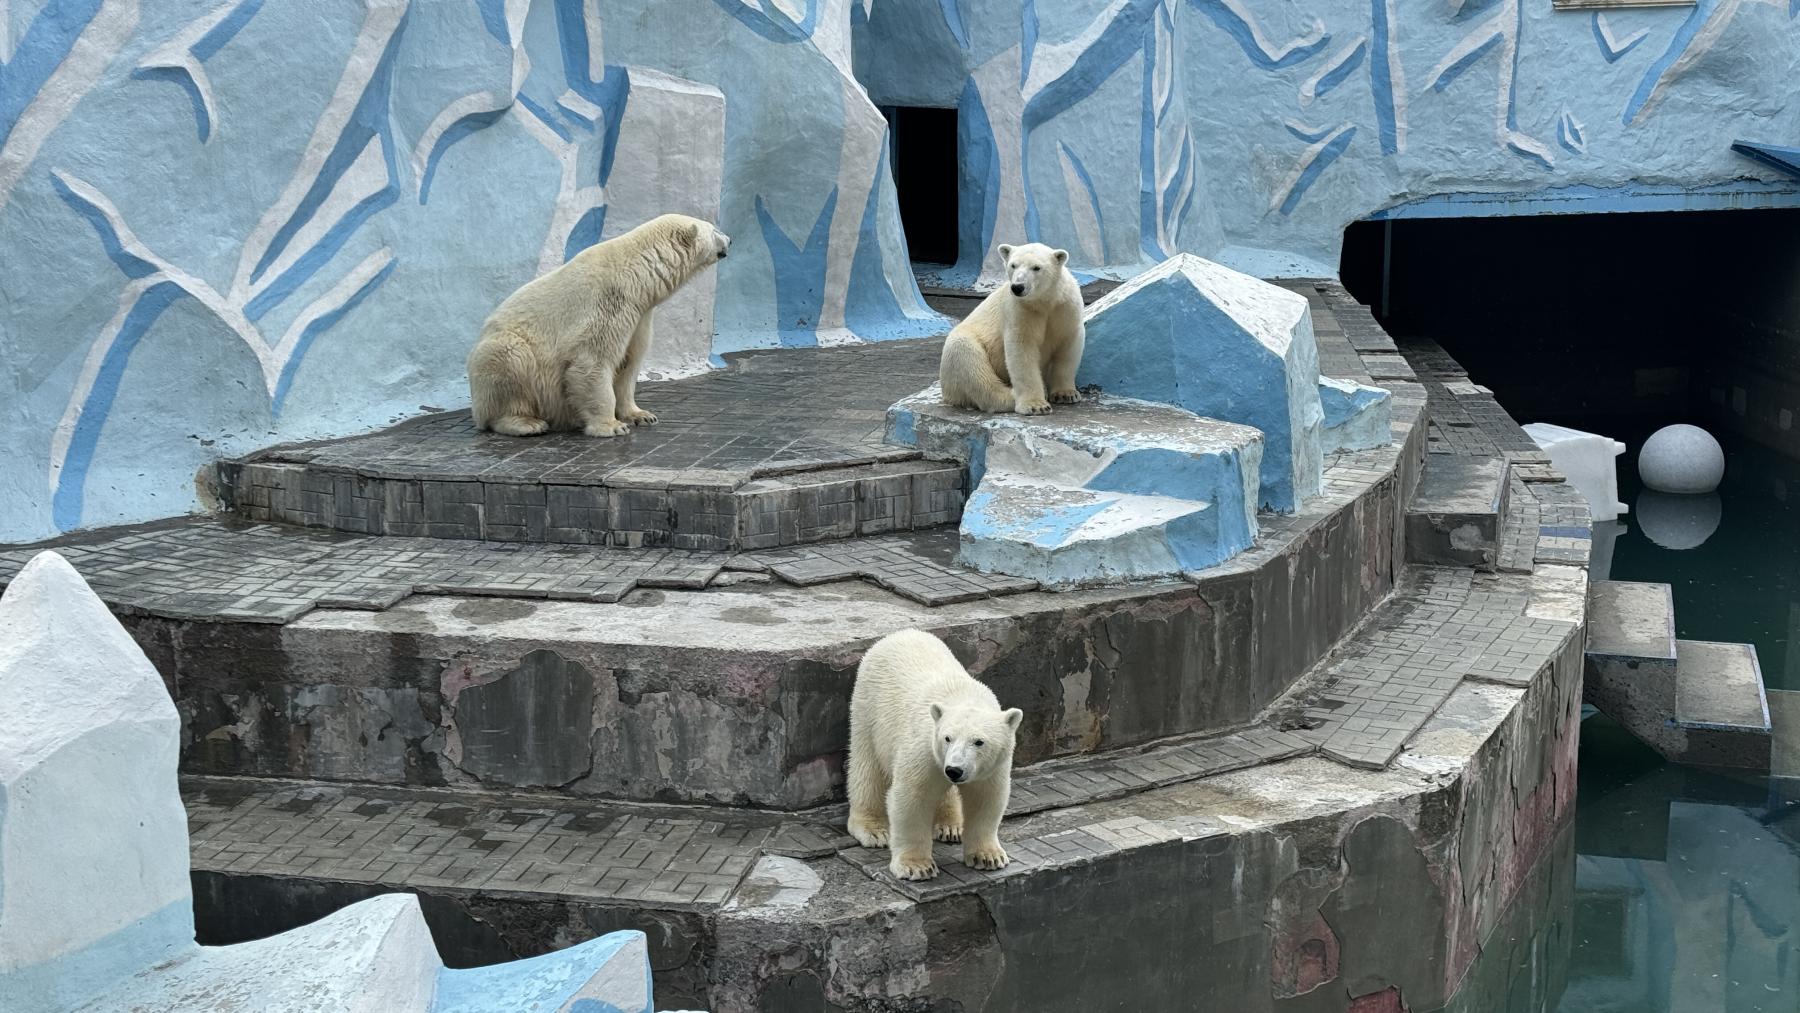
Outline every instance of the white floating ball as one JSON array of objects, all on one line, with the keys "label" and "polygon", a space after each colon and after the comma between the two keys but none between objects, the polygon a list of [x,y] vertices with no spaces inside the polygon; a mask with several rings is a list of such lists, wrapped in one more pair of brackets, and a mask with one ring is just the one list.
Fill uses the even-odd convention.
[{"label": "white floating ball", "polygon": [[1722,519],[1722,502],[1717,494],[1691,495],[1677,495],[1646,490],[1641,492],[1636,503],[1636,520],[1645,535],[1655,544],[1669,550],[1687,550],[1699,547],[1717,531]]},{"label": "white floating ball", "polygon": [[1687,495],[1714,492],[1722,480],[1725,464],[1723,451],[1718,441],[1705,431],[1695,426],[1679,424],[1660,429],[1643,444],[1638,457],[1639,475],[1647,488],[1661,492]]}]

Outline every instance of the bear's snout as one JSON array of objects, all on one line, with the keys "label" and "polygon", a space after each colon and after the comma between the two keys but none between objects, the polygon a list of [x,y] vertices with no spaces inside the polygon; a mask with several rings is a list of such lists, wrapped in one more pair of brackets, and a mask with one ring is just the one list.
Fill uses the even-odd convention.
[{"label": "bear's snout", "polygon": [[953,766],[947,766],[944,772],[948,779],[953,783],[959,783],[963,780],[964,772],[962,768]]},{"label": "bear's snout", "polygon": [[1014,295],[1022,297],[1025,293],[1025,286],[1021,283],[1015,283],[1011,285],[1011,290]]}]

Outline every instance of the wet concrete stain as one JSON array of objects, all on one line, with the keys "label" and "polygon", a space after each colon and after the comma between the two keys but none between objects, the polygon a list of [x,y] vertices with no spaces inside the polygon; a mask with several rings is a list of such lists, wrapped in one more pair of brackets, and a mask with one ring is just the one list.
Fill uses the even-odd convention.
[{"label": "wet concrete stain", "polygon": [[472,598],[458,603],[451,611],[454,617],[479,625],[522,619],[534,614],[538,608],[534,604],[516,599],[488,598]]}]

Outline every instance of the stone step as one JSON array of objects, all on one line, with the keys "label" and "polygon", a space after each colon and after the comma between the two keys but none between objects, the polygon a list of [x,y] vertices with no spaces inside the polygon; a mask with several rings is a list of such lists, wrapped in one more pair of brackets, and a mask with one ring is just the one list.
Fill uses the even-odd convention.
[{"label": "stone step", "polygon": [[1420,482],[1406,513],[1407,561],[1424,565],[1468,566],[1491,572],[1499,563],[1502,527],[1509,496],[1509,478],[1507,461],[1499,457],[1474,457],[1443,453],[1428,454]]},{"label": "stone step", "polygon": [[1590,584],[1587,623],[1584,699],[1661,752],[1679,751],[1682,741],[1675,731],[1677,654],[1671,589],[1667,584],[1613,581],[1597,581]]},{"label": "stone step", "polygon": [[1686,749],[1679,759],[1692,764],[1767,771],[1771,762],[1771,722],[1757,653],[1753,645],[1677,640],[1676,721],[1686,738]]},{"label": "stone step", "polygon": [[572,544],[623,547],[668,547],[706,551],[753,550],[956,524],[964,498],[965,471],[959,464],[918,460],[916,452],[873,452],[881,460],[757,477],[732,471],[675,470],[652,467],[614,470],[599,480],[556,482],[541,474],[489,471],[475,477],[394,466],[371,474],[354,468],[280,459],[280,451],[220,464],[221,496],[227,508],[245,520],[377,535],[475,541]]}]

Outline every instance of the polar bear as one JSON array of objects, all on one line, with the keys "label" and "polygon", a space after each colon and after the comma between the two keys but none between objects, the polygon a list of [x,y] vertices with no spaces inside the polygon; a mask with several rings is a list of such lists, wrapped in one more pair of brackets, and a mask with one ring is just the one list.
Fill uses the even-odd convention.
[{"label": "polar bear", "polygon": [[1009,799],[1011,765],[1022,712],[1017,708],[1002,710],[991,690],[971,676],[938,638],[918,630],[906,630],[885,637],[870,648],[858,668],[850,707],[850,749],[847,774],[849,802],[848,832],[865,847],[892,846],[890,872],[899,879],[929,879],[938,874],[931,847],[933,839],[963,843],[963,862],[974,869],[1001,869],[1010,860],[997,835]]},{"label": "polar bear", "polygon": [[1007,282],[985,298],[971,314],[951,331],[943,347],[940,370],[941,389],[946,404],[995,413],[1046,414],[1052,403],[1074,403],[1080,399],[1074,384],[1084,345],[1083,303],[1079,284],[1066,268],[1067,251],[1034,243],[1016,247],[1002,244],[997,248],[1005,262]]},{"label": "polar bear", "polygon": [[467,362],[476,427],[507,435],[532,436],[551,430],[580,429],[591,437],[613,437],[657,419],[634,402],[637,373],[650,345],[652,310],[698,272],[726,257],[731,239],[712,224],[684,215],[662,215],[621,235],[583,250],[563,265],[524,285],[501,303],[485,323]]}]

